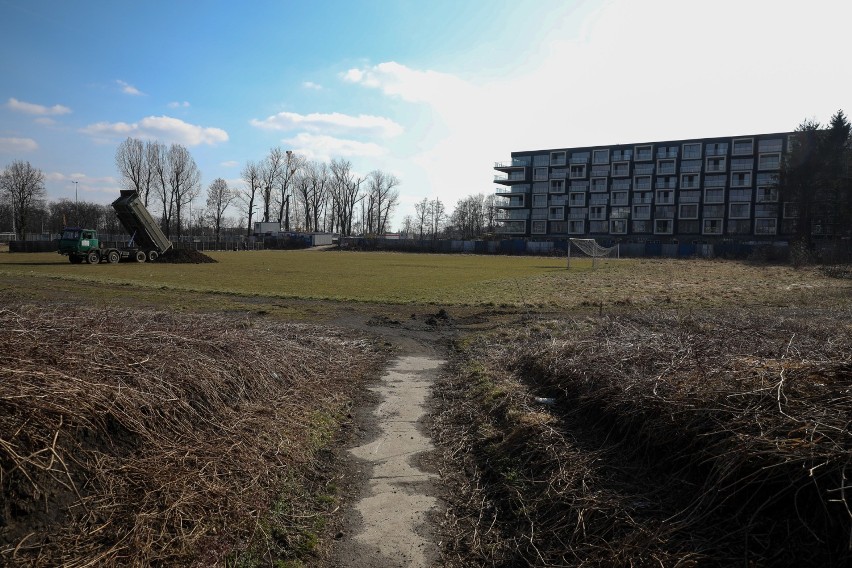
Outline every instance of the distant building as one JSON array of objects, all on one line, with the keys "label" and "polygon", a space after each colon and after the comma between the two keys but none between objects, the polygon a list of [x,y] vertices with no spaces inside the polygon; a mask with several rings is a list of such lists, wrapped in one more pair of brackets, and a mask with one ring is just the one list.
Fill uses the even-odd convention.
[{"label": "distant building", "polygon": [[720,240],[767,241],[785,240],[793,234],[797,212],[794,204],[780,202],[777,186],[782,160],[793,132],[616,145],[513,152],[509,161],[495,163],[498,201],[499,232],[505,236],[553,238],[584,237],[604,241],[623,240],[639,242],[712,241]]}]

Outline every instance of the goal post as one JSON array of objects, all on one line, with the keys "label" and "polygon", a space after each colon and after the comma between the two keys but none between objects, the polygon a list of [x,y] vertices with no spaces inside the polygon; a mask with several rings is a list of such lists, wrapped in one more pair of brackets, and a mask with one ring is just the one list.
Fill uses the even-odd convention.
[{"label": "goal post", "polygon": [[570,271],[572,250],[573,249],[582,256],[592,257],[592,267],[596,268],[600,258],[620,258],[619,244],[609,247],[605,247],[597,243],[595,239],[591,239],[569,238],[567,250],[567,267]]}]

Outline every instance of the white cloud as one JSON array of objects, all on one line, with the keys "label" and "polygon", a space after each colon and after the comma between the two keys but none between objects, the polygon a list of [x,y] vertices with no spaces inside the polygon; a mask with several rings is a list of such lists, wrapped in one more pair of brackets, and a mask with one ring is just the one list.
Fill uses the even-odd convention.
[{"label": "white cloud", "polygon": [[280,130],[284,131],[303,130],[316,133],[376,135],[387,138],[398,136],[403,132],[403,126],[387,118],[377,116],[361,114],[357,116],[353,116],[340,113],[313,113],[305,115],[289,112],[282,112],[262,120],[252,119],[251,123],[254,127],[270,130]]},{"label": "white cloud", "polygon": [[307,89],[314,90],[323,90],[323,86],[319,84],[315,83],[311,81],[306,81],[302,83],[302,86]]},{"label": "white cloud", "polygon": [[120,86],[123,93],[135,96],[138,96],[144,94],[134,86],[122,80],[116,80],[116,83]]},{"label": "white cloud", "polygon": [[228,168],[233,168],[239,166],[239,162],[238,162],[234,160],[228,160],[230,161],[225,161],[220,163],[220,166]]},{"label": "white cloud", "polygon": [[282,140],[283,144],[293,148],[295,152],[308,158],[323,161],[328,161],[336,157],[377,157],[386,154],[386,149],[374,143],[368,143],[322,135],[306,133],[301,133],[292,138]]},{"label": "white cloud", "polygon": [[179,119],[166,116],[149,116],[136,123],[127,123],[121,122],[113,123],[103,122],[92,124],[81,130],[84,133],[101,138],[108,138],[137,137],[145,139],[155,139],[182,144],[187,146],[210,145],[228,141],[229,138],[227,132],[220,128],[199,126],[187,123]]},{"label": "white cloud", "polygon": [[14,154],[22,152],[30,152],[34,151],[39,147],[35,140],[28,138],[0,138],[0,153],[7,154]]},{"label": "white cloud", "polygon": [[57,121],[51,118],[47,117],[39,117],[34,120],[35,123],[45,126],[53,126],[57,124]]},{"label": "white cloud", "polygon": [[61,115],[70,113],[71,109],[65,106],[59,104],[49,107],[42,105],[20,101],[14,98],[10,98],[8,101],[6,106],[12,110],[28,114],[41,116],[56,115]]},{"label": "white cloud", "polygon": [[185,101],[181,102],[176,101],[172,102],[171,102],[166,105],[170,108],[188,108],[191,106],[189,102]]}]

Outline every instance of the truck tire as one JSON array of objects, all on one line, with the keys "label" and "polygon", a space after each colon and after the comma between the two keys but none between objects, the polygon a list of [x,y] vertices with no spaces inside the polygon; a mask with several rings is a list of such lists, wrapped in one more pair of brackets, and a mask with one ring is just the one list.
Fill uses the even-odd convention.
[{"label": "truck tire", "polygon": [[80,264],[83,262],[83,258],[79,256],[75,255],[69,255],[69,260],[71,264]]},{"label": "truck tire", "polygon": [[148,252],[148,259],[151,263],[152,262],[156,261],[159,255],[160,254],[156,251],[153,250]]},{"label": "truck tire", "polygon": [[87,255],[87,259],[88,263],[93,265],[98,264],[100,260],[100,256],[98,252],[96,251],[90,251]]},{"label": "truck tire", "polygon": [[118,251],[112,250],[107,255],[107,261],[110,263],[118,263],[120,260],[121,256]]},{"label": "truck tire", "polygon": [[144,263],[147,259],[146,255],[144,251],[137,251],[135,254],[135,260],[139,263]]}]

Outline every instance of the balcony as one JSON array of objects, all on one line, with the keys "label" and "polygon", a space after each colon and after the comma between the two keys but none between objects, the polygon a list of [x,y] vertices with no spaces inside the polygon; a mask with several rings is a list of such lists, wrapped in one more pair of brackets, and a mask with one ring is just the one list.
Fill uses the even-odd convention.
[{"label": "balcony", "polygon": [[572,156],[569,160],[570,164],[588,164],[589,162],[589,156],[582,156],[576,157]]},{"label": "balcony", "polygon": [[530,187],[527,183],[523,185],[517,185],[510,187],[500,187],[496,188],[496,195],[515,194],[525,194],[530,192]]},{"label": "balcony", "polygon": [[657,159],[674,158],[678,158],[678,153],[677,149],[672,150],[658,149],[657,154]]},{"label": "balcony", "polygon": [[653,152],[649,151],[645,152],[640,151],[636,153],[635,161],[649,161],[653,159]]},{"label": "balcony", "polygon": [[635,205],[645,205],[652,204],[653,202],[653,197],[635,197],[634,195],[632,202]]},{"label": "balcony", "polygon": [[702,163],[699,159],[695,161],[682,162],[680,169],[681,173],[700,173],[702,169]]},{"label": "balcony", "polygon": [[636,164],[634,167],[634,175],[650,175],[654,173],[655,165],[653,164]]},{"label": "balcony", "polygon": [[522,158],[513,158],[508,161],[503,161],[495,162],[494,168],[500,170],[504,170],[515,169],[529,166],[531,165],[531,161],[529,157],[524,157]]},{"label": "balcony", "polygon": [[657,189],[676,189],[677,185],[676,180],[668,180],[670,181],[662,180],[657,180],[655,187]]},{"label": "balcony", "polygon": [[497,217],[497,221],[509,221],[524,220],[529,219],[530,215],[530,210],[515,210],[513,211],[506,211],[498,212]]},{"label": "balcony", "polygon": [[564,168],[562,169],[555,169],[551,171],[550,176],[551,179],[565,179],[567,176],[567,172]]},{"label": "balcony", "polygon": [[525,170],[520,172],[510,172],[506,175],[496,174],[494,177],[494,182],[499,183],[505,185],[509,185],[526,181],[526,174]]}]

